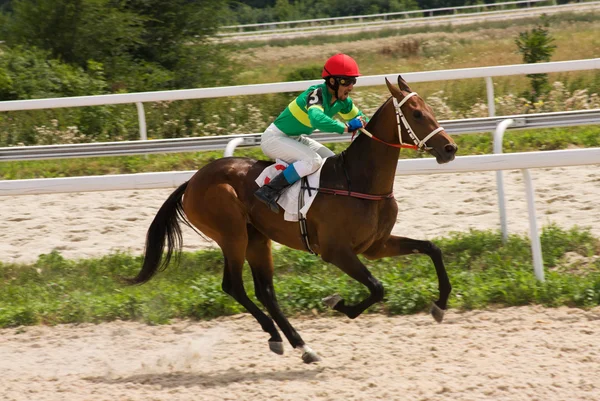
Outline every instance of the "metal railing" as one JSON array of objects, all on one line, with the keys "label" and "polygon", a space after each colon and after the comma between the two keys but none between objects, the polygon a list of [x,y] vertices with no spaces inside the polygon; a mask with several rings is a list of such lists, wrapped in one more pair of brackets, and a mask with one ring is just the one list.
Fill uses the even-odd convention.
[{"label": "metal railing", "polygon": [[[217,37],[223,42],[232,41],[282,39],[292,39],[297,37],[328,34],[349,34],[357,32],[382,29],[395,29],[414,26],[448,24],[533,17],[543,13],[548,15],[565,12],[587,12],[600,6],[600,1],[582,1],[578,3],[543,5],[530,7],[533,2],[521,1],[504,3],[486,4],[448,8],[409,11],[392,13],[318,19],[255,24],[221,27],[221,29],[235,29],[235,31],[218,33]],[[520,5],[526,3],[527,7],[504,9],[504,5]],[[496,7],[501,10],[483,11],[481,9],[489,9]],[[540,2],[553,3],[552,1],[541,0]],[[441,15],[433,15],[436,13],[446,13]]]},{"label": "metal railing", "polygon": [[220,36],[235,35],[241,33],[246,32],[247,28],[267,28],[262,30],[257,30],[251,31],[252,33],[271,32],[281,26],[290,27],[297,25],[310,25],[316,28],[325,28],[333,23],[352,21],[381,20],[390,21],[424,15],[433,17],[437,13],[446,13],[450,12],[454,15],[459,14],[466,11],[471,15],[479,13],[483,9],[488,10],[497,8],[504,9],[508,7],[526,6],[528,8],[535,6],[539,7],[537,3],[545,3],[549,5],[556,5],[556,0],[521,0],[519,1],[513,1],[496,3],[469,5],[463,6],[413,10],[397,12],[381,13],[349,16],[283,21],[222,26],[218,29],[232,32],[220,32]]},{"label": "metal railing", "polygon": [[[260,142],[261,133],[247,134],[169,139],[146,141],[130,141],[98,143],[36,146],[10,147],[0,148],[0,162],[5,161],[34,160],[93,157],[134,155],[215,150],[224,150],[230,141],[240,138],[236,146],[245,147],[257,146]],[[446,131],[453,135],[486,132],[493,132],[501,121],[509,118],[513,121],[510,129],[525,129],[600,124],[600,109],[587,110],[494,117],[439,121]],[[344,142],[350,140],[347,135],[316,132],[311,137],[322,143]]]}]

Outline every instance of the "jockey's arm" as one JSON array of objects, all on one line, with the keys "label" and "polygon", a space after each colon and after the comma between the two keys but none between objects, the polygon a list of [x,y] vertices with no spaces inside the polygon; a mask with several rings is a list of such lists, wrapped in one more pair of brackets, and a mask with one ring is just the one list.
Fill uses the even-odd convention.
[{"label": "jockey's arm", "polygon": [[340,134],[347,133],[347,128],[345,124],[328,116],[324,113],[323,108],[319,105],[313,105],[308,108],[308,114],[312,127],[319,130],[323,132],[335,132]]},{"label": "jockey's arm", "polygon": [[363,117],[364,121],[367,122],[369,121],[369,118],[350,101],[348,107],[345,107],[347,108],[341,110],[338,114],[345,122],[347,122],[357,117]]}]

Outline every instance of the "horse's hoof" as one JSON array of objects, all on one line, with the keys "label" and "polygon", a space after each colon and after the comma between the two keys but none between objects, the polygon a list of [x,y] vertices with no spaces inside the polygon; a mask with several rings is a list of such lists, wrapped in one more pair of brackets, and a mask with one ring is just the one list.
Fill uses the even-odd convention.
[{"label": "horse's hoof", "polygon": [[431,310],[430,312],[436,322],[440,323],[442,322],[444,317],[445,311],[439,307],[434,303],[435,304],[432,304]]},{"label": "horse's hoof", "polygon": [[331,308],[334,309],[337,304],[341,301],[342,301],[342,297],[338,294],[334,294],[334,295],[329,296],[322,299],[322,300],[325,304],[326,305]]},{"label": "horse's hoof", "polygon": [[302,359],[304,363],[308,364],[317,362],[321,361],[321,359],[317,354],[316,352],[306,345],[303,345],[298,348],[302,353]]},{"label": "horse's hoof", "polygon": [[317,362],[321,361],[321,358],[315,352],[311,350],[312,351],[304,352],[302,355],[302,359],[304,363],[308,364]]},{"label": "horse's hoof", "polygon": [[279,355],[283,355],[284,353],[284,351],[283,342],[279,341],[278,342],[274,341],[269,341],[269,347],[271,351]]}]

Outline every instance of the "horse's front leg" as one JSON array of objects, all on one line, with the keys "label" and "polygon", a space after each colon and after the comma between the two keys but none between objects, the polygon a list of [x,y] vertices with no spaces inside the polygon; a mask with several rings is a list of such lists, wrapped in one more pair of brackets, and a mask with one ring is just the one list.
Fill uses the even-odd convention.
[{"label": "horse's front leg", "polygon": [[369,250],[363,254],[369,259],[377,259],[387,257],[417,253],[425,254],[429,256],[433,262],[438,277],[439,297],[432,307],[431,314],[437,322],[443,321],[444,312],[447,308],[448,299],[452,288],[444,264],[441,250],[434,244],[430,241],[417,240],[405,237],[391,236],[380,246]]},{"label": "horse's front leg", "polygon": [[344,299],[336,294],[328,297],[323,300],[325,304],[338,311],[343,313],[353,320],[365,310],[373,304],[383,300],[384,292],[383,286],[360,261],[350,248],[342,248],[335,247],[331,248],[326,248],[322,250],[322,259],[327,262],[335,265],[348,275],[367,287],[371,293],[366,299],[355,305],[346,305]]}]

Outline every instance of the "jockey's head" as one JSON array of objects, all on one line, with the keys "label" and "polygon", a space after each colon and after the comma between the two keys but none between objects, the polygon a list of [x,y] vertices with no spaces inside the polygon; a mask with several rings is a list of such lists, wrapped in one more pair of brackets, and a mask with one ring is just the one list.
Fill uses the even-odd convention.
[{"label": "jockey's head", "polygon": [[322,76],[326,81],[327,85],[332,91],[334,96],[341,100],[345,100],[352,89],[357,80],[357,78],[360,74],[358,65],[353,58],[345,54],[339,53],[329,58],[325,64],[322,72]]}]

